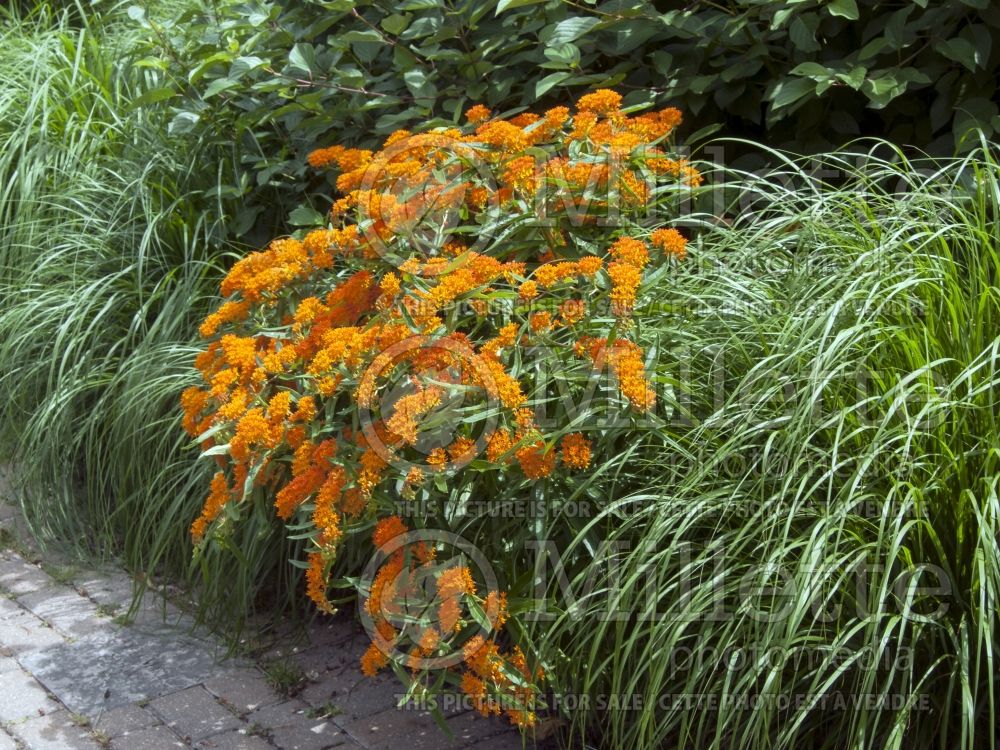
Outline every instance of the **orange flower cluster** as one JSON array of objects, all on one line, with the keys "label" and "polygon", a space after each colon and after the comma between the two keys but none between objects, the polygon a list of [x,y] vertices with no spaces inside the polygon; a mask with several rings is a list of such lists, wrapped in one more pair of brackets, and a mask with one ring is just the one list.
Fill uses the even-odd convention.
[{"label": "orange flower cluster", "polygon": [[650,410],[655,403],[656,393],[649,385],[644,373],[643,350],[632,342],[621,339],[616,340],[609,346],[606,340],[585,337],[576,342],[575,351],[579,356],[588,357],[594,364],[595,369],[601,371],[608,367],[617,379],[621,393],[633,407],[642,410]]},{"label": "orange flower cluster", "polygon": [[217,472],[212,479],[210,492],[201,514],[192,525],[191,532],[194,539],[200,541],[204,535],[206,529],[219,515],[231,496],[225,473]]},{"label": "orange flower cluster", "polygon": [[[219,466],[202,511],[190,529],[196,543],[206,545],[245,515],[248,504],[262,499],[290,526],[310,529],[306,593],[323,611],[330,611],[329,574],[340,548],[379,517],[373,540],[379,548],[408,529],[393,513],[400,498],[431,497],[453,471],[507,471],[509,482],[574,481],[572,472],[590,469],[594,448],[583,434],[548,434],[536,424],[528,400],[545,391],[526,354],[533,345],[581,356],[560,358],[561,366],[581,369],[573,383],[585,382],[592,370],[611,369],[625,402],[637,411],[653,409],[656,398],[645,369],[645,352],[629,336],[646,269],[663,258],[684,259],[687,240],[674,228],[643,228],[656,180],[698,185],[701,177],[689,163],[671,157],[665,144],[682,119],[676,108],[635,114],[623,111],[620,94],[600,89],[581,98],[574,110],[562,107],[500,119],[482,104],[468,109],[466,128],[440,128],[418,134],[397,130],[377,152],[334,145],[308,154],[311,167],[336,170],[337,197],[325,226],[273,242],[235,262],[220,286],[224,299],[199,328],[207,343],[195,363],[203,382],[182,394],[183,428]],[[379,635],[364,662],[365,672],[376,673],[399,636],[390,617],[429,549],[418,554],[390,555],[367,598]],[[468,619],[465,605],[473,600],[497,612],[497,630],[505,616],[496,591],[479,600],[471,577],[450,569],[441,576],[436,625],[422,634],[413,654],[438,653]],[[518,650],[503,656],[485,643],[486,656],[469,653],[468,692],[494,713],[493,698],[518,691],[496,672],[496,663],[534,679]],[[593,311],[601,301],[611,304],[613,318]],[[528,714],[514,709],[511,719],[528,725]]]},{"label": "orange flower cluster", "polygon": [[[373,677],[386,666],[394,654],[402,656],[416,679],[438,660],[446,661],[448,669],[455,670],[451,654],[460,656],[463,667],[459,683],[483,715],[506,714],[514,724],[523,727],[534,726],[538,688],[534,685],[544,677],[541,668],[529,669],[524,653],[516,645],[509,654],[501,652],[496,640],[509,616],[506,593],[491,591],[481,598],[470,568],[456,564],[434,574],[434,597],[426,602],[422,597],[428,589],[420,585],[421,565],[433,560],[436,552],[423,543],[408,545],[393,542],[408,531],[399,516],[391,516],[377,524],[373,537],[376,547],[389,553],[372,582],[363,604],[374,630],[372,642],[360,660],[362,672]],[[461,635],[469,624],[477,624],[481,631],[472,636]],[[486,620],[473,617],[473,607],[480,611]],[[415,623],[413,612],[423,613]],[[520,680],[511,679],[511,674],[520,674]]]},{"label": "orange flower cluster", "polygon": [[662,249],[667,255],[675,257],[682,260],[686,257],[686,249],[687,241],[680,232],[673,228],[662,228],[653,231],[649,239],[653,245]]},{"label": "orange flower cluster", "polygon": [[462,675],[460,685],[462,690],[472,701],[475,708],[483,716],[506,714],[512,723],[522,729],[533,727],[536,723],[535,705],[537,701],[537,690],[534,686],[544,679],[544,671],[539,667],[531,669],[522,650],[516,646],[508,654],[502,653],[495,641],[484,639],[480,634],[467,641],[463,648],[463,657],[467,668]]},{"label": "orange flower cluster", "polygon": [[577,469],[584,469],[588,468],[591,462],[591,444],[584,436],[578,433],[572,433],[565,436],[561,442],[561,451],[563,463],[567,466]]}]

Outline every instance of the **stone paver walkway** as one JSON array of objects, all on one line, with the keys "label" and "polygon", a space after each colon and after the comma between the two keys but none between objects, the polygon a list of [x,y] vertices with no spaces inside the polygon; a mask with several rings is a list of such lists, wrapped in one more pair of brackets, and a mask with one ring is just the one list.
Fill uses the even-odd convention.
[{"label": "stone paver walkway", "polygon": [[[16,546],[0,549],[0,750],[157,750],[184,747],[224,750],[278,748],[298,750],[405,748],[409,750],[451,749],[514,750],[523,746],[520,736],[503,722],[466,711],[447,715],[451,740],[424,711],[396,708],[402,688],[393,676],[370,680],[361,675],[357,662],[369,641],[350,615],[328,618],[312,628],[303,646],[270,651],[262,665],[246,659],[221,660],[225,651],[218,640],[196,632],[189,617],[159,597],[148,596],[130,623],[123,616],[132,602],[132,582],[120,571],[70,571],[37,565],[32,554]],[[9,541],[10,507],[0,503],[0,537]]]}]

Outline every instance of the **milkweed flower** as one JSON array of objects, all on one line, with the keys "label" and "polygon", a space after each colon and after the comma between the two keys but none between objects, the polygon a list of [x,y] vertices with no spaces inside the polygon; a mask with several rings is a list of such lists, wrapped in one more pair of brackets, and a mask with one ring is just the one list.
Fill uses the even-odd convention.
[{"label": "milkweed flower", "polygon": [[376,525],[372,538],[374,544],[376,548],[382,548],[398,536],[407,533],[409,529],[398,515],[393,515],[379,521]]},{"label": "milkweed flower", "polygon": [[601,115],[606,115],[616,111],[620,108],[622,101],[621,95],[609,89],[600,89],[592,93],[582,96],[577,103],[578,110],[582,112],[591,112]]},{"label": "milkweed flower", "polygon": [[663,250],[666,254],[681,260],[685,259],[687,241],[679,231],[673,228],[661,228],[653,231],[649,239],[653,245]]},{"label": "milkweed flower", "polygon": [[581,469],[585,469],[589,467],[591,462],[591,444],[581,433],[572,433],[565,436],[562,440],[560,445],[561,449],[561,457],[563,464],[570,468]]},{"label": "milkweed flower", "polygon": [[[565,434],[565,424],[541,421],[547,387],[533,366],[534,346],[543,340],[567,375],[559,385],[573,390],[607,367],[626,406],[638,412],[654,409],[656,398],[642,348],[634,341],[637,298],[652,265],[685,258],[687,239],[670,226],[644,231],[642,221],[659,183],[700,185],[701,174],[666,143],[683,119],[677,108],[628,114],[618,93],[604,88],[584,94],[575,104],[502,118],[480,103],[465,111],[467,126],[394,131],[376,151],[336,144],[315,149],[304,157],[312,169],[328,170],[338,191],[323,222],[300,237],[279,237],[238,259],[221,282],[219,303],[197,329],[205,341],[194,362],[202,382],[181,394],[182,427],[219,468],[189,533],[199,546],[222,540],[230,526],[245,522],[247,505],[260,503],[304,541],[306,595],[321,612],[332,612],[330,577],[340,553],[369,532],[374,546],[388,552],[412,527],[397,512],[400,500],[437,502],[458,484],[475,488],[476,472],[494,472],[500,484],[535,482],[590,468],[601,445],[579,432]],[[461,651],[463,662],[450,669],[480,711],[531,727],[543,672],[512,640],[505,591],[478,591],[471,569],[460,565],[434,570],[445,543],[416,542],[388,553],[367,587],[361,587],[362,605],[374,623],[373,644],[360,661],[364,674],[378,674],[395,651],[421,681],[424,658]],[[434,577],[420,627],[395,629],[429,569]],[[623,220],[613,231],[605,221],[615,210]],[[470,640],[473,623],[484,631]]]},{"label": "milkweed flower", "polygon": [[479,123],[489,119],[491,117],[491,113],[489,109],[483,105],[477,104],[468,109],[465,114],[467,121],[473,124]]}]

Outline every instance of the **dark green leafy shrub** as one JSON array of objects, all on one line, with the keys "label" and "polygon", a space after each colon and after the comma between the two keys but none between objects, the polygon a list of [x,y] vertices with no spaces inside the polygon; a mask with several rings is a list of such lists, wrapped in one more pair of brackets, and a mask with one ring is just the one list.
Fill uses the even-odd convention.
[{"label": "dark green leafy shrub", "polygon": [[185,13],[168,25],[149,23],[143,6],[134,6],[130,14],[152,31],[146,66],[165,70],[171,83],[147,94],[147,100],[168,100],[174,111],[171,132],[238,142],[242,162],[229,165],[220,199],[233,200],[233,230],[241,235],[257,224],[262,237],[281,228],[277,218],[291,212],[293,224],[311,224],[326,205],[302,206],[305,196],[324,192],[305,178],[304,155],[331,140],[373,147],[395,129],[430,120],[457,121],[466,107],[477,102],[502,110],[570,100],[587,88],[610,87],[627,92],[626,105],[650,101],[678,106],[702,124],[723,124],[726,133],[754,138],[797,151],[815,151],[860,135],[877,135],[947,154],[973,125],[991,135],[1000,125],[995,95],[1000,8],[986,0],[893,2],[818,0],[779,3],[756,0],[681,3],[632,0],[571,4],[555,0],[407,0],[403,2],[324,0],[290,3],[221,1]]}]

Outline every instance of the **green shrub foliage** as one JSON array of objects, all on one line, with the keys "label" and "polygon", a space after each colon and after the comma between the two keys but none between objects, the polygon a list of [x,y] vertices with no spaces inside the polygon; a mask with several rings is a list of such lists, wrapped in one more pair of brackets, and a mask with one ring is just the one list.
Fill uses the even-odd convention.
[{"label": "green shrub foliage", "polygon": [[697,123],[723,125],[724,132],[766,141],[797,152],[814,152],[861,135],[876,135],[945,154],[974,140],[963,136],[976,125],[990,136],[1000,123],[995,95],[1000,7],[985,0],[866,2],[859,0],[648,2],[639,0],[569,3],[558,0],[375,0],[313,0],[297,2],[212,2],[178,16],[171,24],[150,23],[141,4],[131,8],[131,15],[152,30],[149,56],[142,64],[166,70],[169,83],[147,95],[173,105],[172,132],[239,142],[242,163],[232,164],[224,199],[234,199],[234,227],[240,235],[257,224],[263,237],[277,228],[273,222],[292,211],[292,223],[313,224],[313,209],[298,207],[321,187],[304,179],[304,154],[332,140],[372,147],[393,130],[436,118],[453,123],[470,104],[483,103],[500,111],[570,100],[589,88],[607,87],[629,92],[626,105],[651,101],[681,107]]}]

